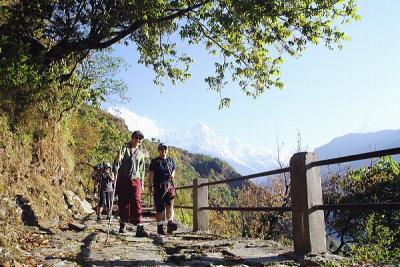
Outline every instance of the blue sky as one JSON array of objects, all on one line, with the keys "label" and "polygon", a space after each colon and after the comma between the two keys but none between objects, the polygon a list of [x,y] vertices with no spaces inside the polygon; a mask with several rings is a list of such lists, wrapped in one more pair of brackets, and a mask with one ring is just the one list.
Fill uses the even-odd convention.
[{"label": "blue sky", "polygon": [[[130,66],[126,72],[121,72],[121,77],[129,86],[128,96],[132,98],[129,103],[122,105],[138,115],[147,118],[163,129],[173,129],[188,128],[198,122],[203,122],[219,135],[236,139],[250,147],[276,150],[276,139],[285,143],[284,147],[287,151],[295,149],[297,141],[297,134],[301,133],[302,145],[310,151],[329,142],[335,137],[354,132],[371,132],[386,129],[399,129],[400,99],[400,25],[398,17],[400,1],[392,0],[361,0],[359,3],[362,20],[345,26],[344,30],[351,37],[351,41],[345,43],[342,50],[329,50],[323,46],[310,46],[298,60],[287,56],[282,67],[282,78],[285,85],[284,90],[272,89],[255,100],[246,96],[233,84],[228,85],[223,92],[223,96],[232,97],[232,107],[218,110],[219,97],[215,92],[208,90],[204,78],[213,68],[212,58],[198,47],[183,46],[182,49],[193,56],[195,61],[191,69],[192,77],[189,81],[175,85],[166,84],[162,92],[152,83],[153,75],[152,71],[137,63],[137,54],[134,46],[117,46],[114,54],[124,57]],[[103,108],[108,108],[111,104],[105,104]]]}]

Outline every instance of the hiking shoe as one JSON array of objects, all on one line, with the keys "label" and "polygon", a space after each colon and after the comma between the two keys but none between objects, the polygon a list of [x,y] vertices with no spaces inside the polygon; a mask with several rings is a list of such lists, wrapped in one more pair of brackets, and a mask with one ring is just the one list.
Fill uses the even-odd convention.
[{"label": "hiking shoe", "polygon": [[136,235],[134,236],[139,237],[148,237],[148,233],[144,230],[144,226],[143,225],[139,225],[137,226]]},{"label": "hiking shoe", "polygon": [[177,224],[171,221],[169,221],[167,225],[167,233],[169,233],[169,234],[173,233],[173,231],[177,230]]},{"label": "hiking shoe", "polygon": [[125,233],[125,224],[124,223],[120,223],[119,233]]},{"label": "hiking shoe", "polygon": [[157,234],[161,235],[165,235],[164,229],[163,225],[158,225],[157,228]]},{"label": "hiking shoe", "polygon": [[97,215],[97,221],[101,221],[101,215]]}]

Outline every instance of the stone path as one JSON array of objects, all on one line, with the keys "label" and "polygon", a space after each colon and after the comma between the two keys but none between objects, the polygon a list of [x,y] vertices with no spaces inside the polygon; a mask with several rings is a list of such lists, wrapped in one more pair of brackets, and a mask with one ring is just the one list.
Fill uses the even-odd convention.
[{"label": "stone path", "polygon": [[35,228],[25,237],[30,245],[22,248],[26,256],[24,264],[34,266],[177,266],[301,266],[305,264],[294,257],[291,251],[292,247],[286,247],[273,241],[250,239],[226,239],[205,233],[194,233],[182,224],[174,234],[162,236],[156,234],[156,223],[153,217],[146,217],[144,224],[146,231],[150,232],[149,238],[135,238],[136,226],[127,227],[127,232],[123,234],[118,233],[118,222],[114,219],[112,223],[111,232],[108,244],[105,245],[107,226],[107,219],[97,223],[95,213],[77,222],[81,224],[84,229],[79,230],[79,225],[65,229],[53,229],[46,231]]}]

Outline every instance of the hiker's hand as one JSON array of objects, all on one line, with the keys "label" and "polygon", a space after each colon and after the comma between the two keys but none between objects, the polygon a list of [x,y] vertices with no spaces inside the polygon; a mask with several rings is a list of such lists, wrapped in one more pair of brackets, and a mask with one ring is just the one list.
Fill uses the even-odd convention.
[{"label": "hiker's hand", "polygon": [[118,167],[121,163],[122,157],[121,149],[119,149],[114,159],[114,165],[118,165]]}]

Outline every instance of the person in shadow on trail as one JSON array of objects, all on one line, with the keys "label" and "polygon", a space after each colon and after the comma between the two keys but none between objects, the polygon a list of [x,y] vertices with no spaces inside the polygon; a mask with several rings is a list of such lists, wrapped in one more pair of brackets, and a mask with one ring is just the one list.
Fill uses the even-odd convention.
[{"label": "person in shadow on trail", "polygon": [[[101,171],[99,175],[99,194],[100,196],[98,204],[96,210],[97,216],[97,220],[101,220],[101,215],[104,208],[107,212],[109,214],[109,209],[111,208],[111,204],[113,191],[113,186],[114,176],[112,172],[111,171],[111,165],[107,162],[103,162],[102,164]],[[107,219],[109,219],[109,215],[108,216],[107,214]]]},{"label": "person in shadow on trail", "polygon": [[168,152],[168,146],[162,143],[160,143],[158,147],[159,156],[151,161],[149,171],[150,169],[149,178],[149,190],[151,194],[154,189],[154,203],[156,210],[157,233],[164,236],[163,215],[166,210],[166,217],[168,221],[167,226],[167,233],[173,233],[173,231],[177,230],[177,224],[173,222],[174,212],[173,205],[176,194],[176,191],[173,183],[173,179],[175,175],[175,163],[173,159],[167,156]]},{"label": "person in shadow on trail", "polygon": [[140,131],[134,131],[131,137],[131,141],[122,148],[116,155],[114,163],[114,168],[118,169],[118,177],[116,183],[116,193],[118,196],[118,205],[120,220],[120,224],[119,233],[124,233],[125,229],[126,223],[131,223],[137,226],[136,237],[147,237],[148,233],[144,230],[142,212],[142,193],[144,188],[145,166],[145,155],[140,149],[140,145],[144,137],[143,133]]}]

